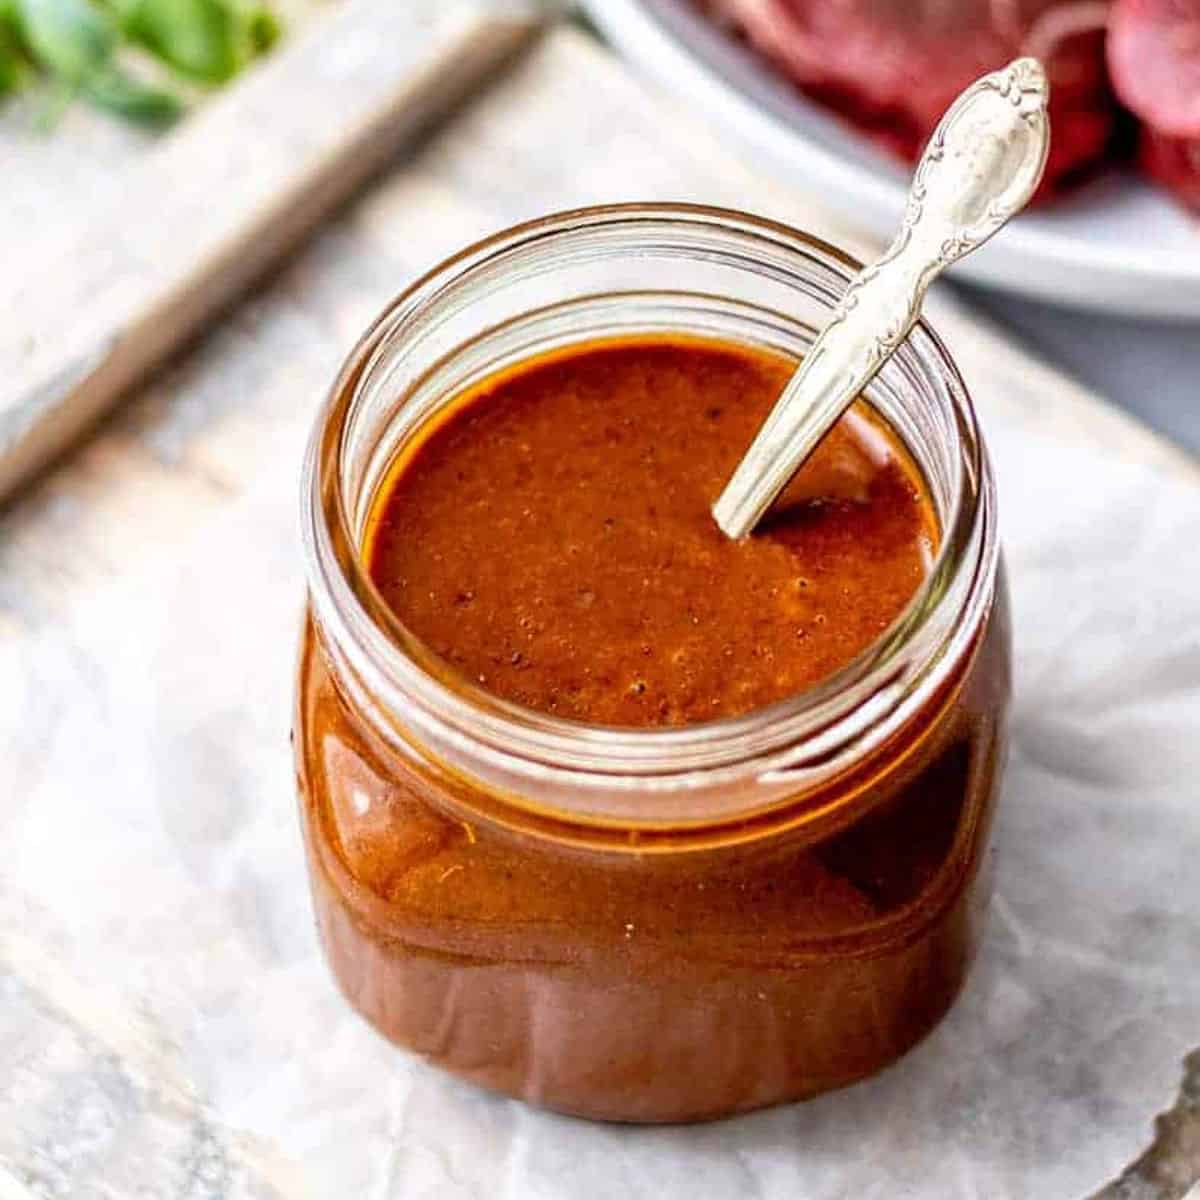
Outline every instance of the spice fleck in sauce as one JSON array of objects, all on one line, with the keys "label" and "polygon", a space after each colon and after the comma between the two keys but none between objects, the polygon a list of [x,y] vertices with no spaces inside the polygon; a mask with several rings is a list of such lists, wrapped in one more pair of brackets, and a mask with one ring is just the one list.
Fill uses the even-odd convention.
[{"label": "spice fleck in sauce", "polygon": [[797,364],[792,358],[730,342],[643,337],[595,343],[524,362],[464,395],[395,467],[381,489],[368,527],[367,562],[376,587],[406,626],[460,673],[503,698],[561,717],[600,724],[638,727],[678,725],[742,714],[810,688],[866,649],[900,613],[928,571],[939,535],[930,500],[920,475],[892,433],[860,402],[826,438],[752,537],[733,543],[716,528],[709,509]]}]

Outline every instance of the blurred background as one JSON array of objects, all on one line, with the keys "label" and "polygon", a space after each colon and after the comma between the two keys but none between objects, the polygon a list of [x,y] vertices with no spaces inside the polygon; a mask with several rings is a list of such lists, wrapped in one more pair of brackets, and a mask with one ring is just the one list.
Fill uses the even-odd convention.
[{"label": "blurred background", "polygon": [[[894,226],[906,168],[936,116],[966,81],[1018,49],[1034,48],[1046,58],[1056,85],[1056,153],[1042,206],[980,263],[971,260],[957,278],[965,296],[1026,344],[1193,452],[1200,449],[1200,254],[1196,245],[1198,156],[1193,5],[1100,0],[1020,0],[1001,17],[982,3],[893,5],[881,0],[858,0],[823,18],[788,0],[580,0],[576,4],[547,2],[533,8],[565,15],[625,56],[637,72],[703,115],[752,166],[836,211],[842,224],[881,238]],[[10,293],[25,269],[44,271],[52,249],[120,195],[132,170],[165,135],[262,57],[296,38],[336,0],[4,0],[0,7],[0,154],[3,158],[0,238]],[[524,8],[510,0],[491,0],[497,13]]]}]

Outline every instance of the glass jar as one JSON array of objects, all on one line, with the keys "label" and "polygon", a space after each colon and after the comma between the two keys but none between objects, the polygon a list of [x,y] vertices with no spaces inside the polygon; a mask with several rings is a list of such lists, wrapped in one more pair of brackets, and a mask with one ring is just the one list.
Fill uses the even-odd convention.
[{"label": "glass jar", "polygon": [[999,563],[992,477],[968,396],[946,349],[920,324],[866,392],[925,473],[943,532],[933,569],[905,611],[874,645],[821,686],[749,715],[674,729],[634,730],[579,725],[508,704],[454,674],[396,620],[368,579],[359,551],[371,499],[389,464],[440,407],[488,374],[553,348],[615,335],[663,331],[715,336],[800,355],[826,320],[857,264],[817,239],[754,216],[700,207],[627,205],[570,212],[526,224],[467,249],[420,280],[389,307],[352,352],[318,418],[303,479],[303,529],[310,602],[300,652],[295,738],[302,816],[318,923],[331,967],[348,1001],[391,1040],[478,1084],[576,1115],[627,1121],[697,1120],[816,1094],[875,1072],[915,1044],[943,1015],[959,990],[976,944],[987,893],[987,846],[1004,750],[1010,671],[1008,613]]}]

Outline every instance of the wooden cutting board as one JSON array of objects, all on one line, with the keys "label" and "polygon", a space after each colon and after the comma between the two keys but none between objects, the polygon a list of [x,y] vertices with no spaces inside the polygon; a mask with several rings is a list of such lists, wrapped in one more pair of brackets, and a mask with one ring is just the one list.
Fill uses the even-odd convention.
[{"label": "wooden cutting board", "polygon": [[[536,28],[534,19],[468,0],[412,4],[386,0],[347,0],[312,20],[242,81],[224,92],[155,149],[127,146],[129,165],[118,189],[101,212],[89,213],[86,193],[76,201],[81,219],[72,237],[55,236],[33,251],[15,244],[7,248],[12,269],[0,294],[0,501],[67,445],[217,312],[277,262],[386,161],[510,56]],[[125,167],[121,152],[109,172]]]}]

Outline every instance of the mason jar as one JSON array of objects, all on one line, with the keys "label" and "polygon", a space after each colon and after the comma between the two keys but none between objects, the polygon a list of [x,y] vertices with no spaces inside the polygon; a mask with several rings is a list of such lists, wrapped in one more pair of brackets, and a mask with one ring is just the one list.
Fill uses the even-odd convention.
[{"label": "mason jar", "polygon": [[907,607],[874,644],[819,686],[747,715],[661,730],[580,725],[503,701],[454,673],[388,610],[367,574],[361,549],[369,510],[387,470],[445,405],[495,371],[571,344],[639,334],[700,335],[801,357],[859,264],[811,235],[747,214],[686,205],[621,205],[568,212],[521,225],[462,251],[413,285],[385,310],[351,353],[317,419],[303,475],[303,541],[309,593],[296,690],[295,755],[314,906],[327,959],[345,998],[386,1037],[463,1078],[535,1104],[598,1119],[647,1122],[699,1120],[813,1095],[874,1073],[920,1041],[954,1002],[977,944],[988,891],[989,837],[1004,755],[1010,686],[1010,642],[991,470],[968,394],[945,346],[920,323],[863,395],[905,445],[926,479],[941,533],[934,564]]}]

